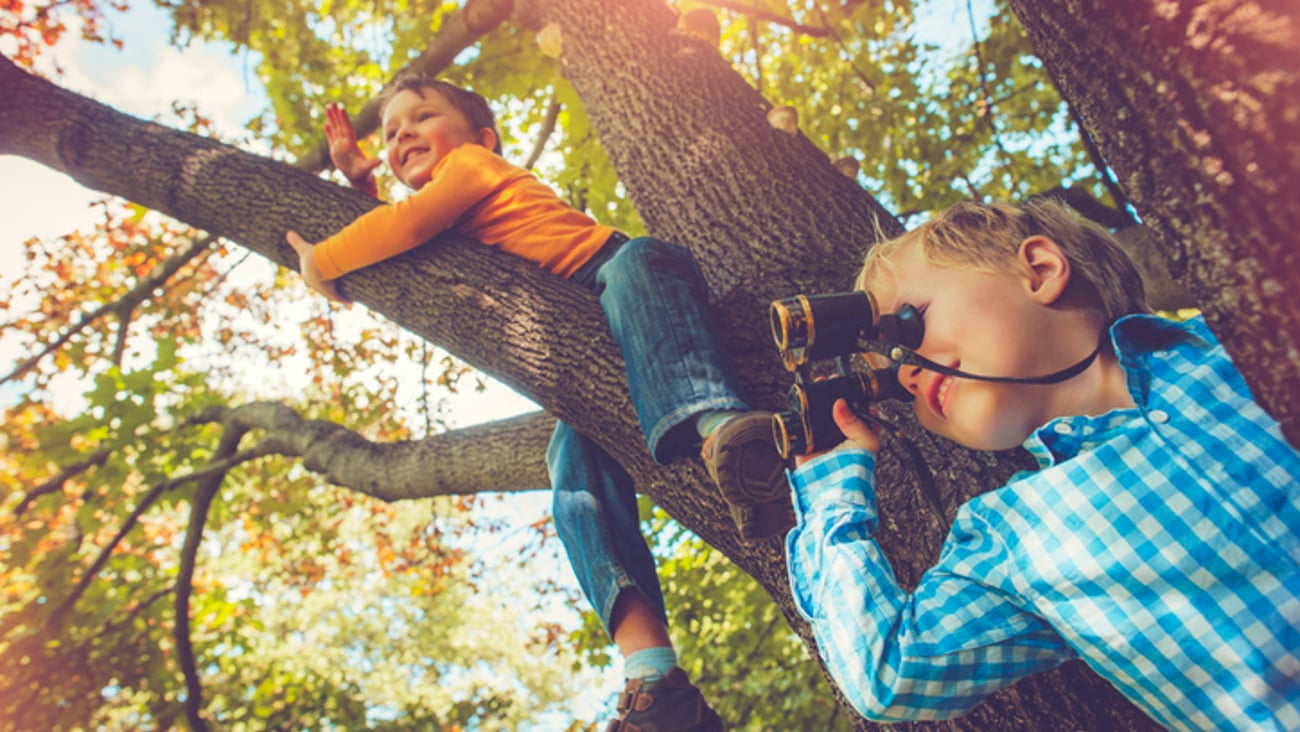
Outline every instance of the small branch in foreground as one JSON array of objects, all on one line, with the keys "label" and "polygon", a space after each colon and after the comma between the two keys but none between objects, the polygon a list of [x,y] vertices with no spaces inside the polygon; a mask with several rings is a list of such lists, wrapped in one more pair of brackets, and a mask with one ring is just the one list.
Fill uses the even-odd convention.
[{"label": "small branch in foreground", "polygon": [[[191,512],[181,554],[175,586],[174,612],[175,620],[173,636],[177,651],[177,659],[186,681],[185,713],[191,729],[197,732],[206,732],[210,729],[202,714],[202,688],[198,674],[190,634],[189,601],[193,591],[192,582],[199,548],[210,507],[231,465],[237,454],[238,445],[245,431],[237,429],[226,429],[215,452],[213,463],[205,470],[208,474],[200,483],[191,502]],[[225,469],[210,469],[217,464],[226,465]]]},{"label": "small branch in foreground", "polygon": [[14,509],[14,517],[20,517],[31,503],[43,496],[60,490],[65,483],[72,478],[92,468],[103,464],[111,454],[112,450],[104,449],[99,449],[84,460],[64,467],[60,472],[45,482],[27,492]]},{"label": "small branch in foreground", "polygon": [[78,334],[100,319],[113,313],[121,318],[122,326],[119,332],[119,342],[129,321],[129,314],[158,288],[164,284],[184,266],[208,249],[217,238],[210,234],[191,241],[143,278],[130,290],[115,300],[83,316],[55,340],[21,363],[5,376],[0,378],[0,385],[21,377],[39,363],[41,359],[57,350]]},{"label": "small branch in foreground", "polygon": [[123,523],[116,535],[103,547],[91,567],[85,571],[74,588],[51,613],[48,624],[52,629],[60,626],[64,617],[80,598],[93,580],[107,563],[113,551],[134,527],[142,514],[166,492],[192,481],[204,479],[216,474],[222,475],[234,466],[265,456],[265,452],[258,448],[233,455],[229,459],[214,461],[204,468],[182,476],[161,481],[150,489]]}]

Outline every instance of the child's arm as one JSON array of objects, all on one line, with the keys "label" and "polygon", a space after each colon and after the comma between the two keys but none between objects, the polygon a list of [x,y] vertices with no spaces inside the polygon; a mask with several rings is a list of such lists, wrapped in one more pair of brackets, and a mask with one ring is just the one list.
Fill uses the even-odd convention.
[{"label": "child's arm", "polygon": [[395,204],[376,207],[357,219],[334,235],[314,246],[291,232],[285,236],[302,258],[306,258],[301,270],[309,285],[331,298],[347,302],[331,283],[343,275],[415,248],[447,229],[478,203],[493,193],[501,181],[499,171],[488,170],[481,163],[484,156],[496,156],[478,146],[463,145],[448,154],[435,171],[431,181],[410,197]]},{"label": "child's arm", "polygon": [[357,141],[354,127],[347,113],[340,104],[335,103],[327,106],[324,131],[333,164],[349,181],[352,186],[372,196],[377,198],[377,186],[373,173],[374,169],[381,164],[382,159],[378,157],[370,158],[360,148]]},{"label": "child's arm", "polygon": [[300,259],[300,272],[309,288],[319,292],[331,300],[345,304],[352,303],[337,289],[336,279],[328,279],[321,273],[314,260],[313,253],[315,245],[306,241],[294,231],[290,231],[286,233],[286,241],[294,248]]},{"label": "child's arm", "polygon": [[[901,588],[875,536],[878,525],[873,479],[875,455],[852,445],[809,460],[791,474],[798,524],[787,538],[787,558],[796,609],[810,622],[828,668],[853,706],[867,718],[883,721],[953,718],[968,711],[987,695],[1028,674],[1053,667],[1075,654],[1044,620],[1019,608],[1009,597],[1002,580],[1014,573],[995,539],[968,515],[961,514],[943,549],[939,563],[924,575],[911,594]],[[836,409],[837,424],[852,439],[862,439],[867,426],[852,424]]]}]

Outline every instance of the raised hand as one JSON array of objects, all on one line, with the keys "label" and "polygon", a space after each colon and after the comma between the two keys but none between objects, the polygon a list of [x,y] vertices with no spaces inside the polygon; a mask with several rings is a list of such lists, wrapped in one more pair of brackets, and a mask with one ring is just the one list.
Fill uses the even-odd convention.
[{"label": "raised hand", "polygon": [[377,195],[377,188],[372,172],[383,160],[379,157],[369,157],[359,148],[354,127],[346,111],[337,102],[326,106],[326,116],[324,131],[333,164],[349,181],[355,187],[373,196]]}]

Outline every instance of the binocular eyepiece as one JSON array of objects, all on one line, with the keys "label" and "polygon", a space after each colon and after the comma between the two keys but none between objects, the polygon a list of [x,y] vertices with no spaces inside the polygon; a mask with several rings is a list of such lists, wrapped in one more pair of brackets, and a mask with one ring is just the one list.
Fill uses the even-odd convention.
[{"label": "binocular eyepiece", "polygon": [[[831,406],[842,397],[856,413],[865,414],[873,400],[911,398],[898,381],[897,366],[854,373],[849,363],[851,357],[868,349],[869,343],[882,341],[917,348],[924,334],[920,313],[910,306],[903,306],[895,314],[880,315],[874,295],[864,291],[819,295],[801,295],[772,302],[769,310],[772,335],[786,368],[795,374],[795,383],[790,390],[788,409],[773,416],[773,438],[781,457],[819,452],[842,442],[844,437],[831,417]],[[834,358],[837,375],[823,380],[813,380],[810,365],[816,360]]]}]

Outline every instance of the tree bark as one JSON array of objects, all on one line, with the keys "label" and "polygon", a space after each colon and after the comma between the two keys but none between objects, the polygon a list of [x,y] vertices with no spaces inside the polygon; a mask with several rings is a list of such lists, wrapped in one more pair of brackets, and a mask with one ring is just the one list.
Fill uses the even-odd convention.
[{"label": "tree bark", "polygon": [[1292,445],[1300,444],[1300,252],[1296,245],[1300,224],[1300,61],[1300,20],[1294,0],[1226,0],[1212,3],[1163,0],[1009,0],[1037,51],[1064,95],[1074,105],[1125,192],[1153,232],[1174,276],[1191,292],[1264,408],[1277,418]]},{"label": "tree bark", "polygon": [[304,419],[292,409],[278,402],[254,402],[235,407],[212,407],[191,419],[196,423],[222,423],[228,430],[260,430],[257,448],[261,453],[301,458],[303,466],[324,476],[329,482],[387,501],[488,492],[511,492],[550,489],[544,457],[556,420],[542,411],[431,436],[422,439],[377,444],[332,422]]}]

